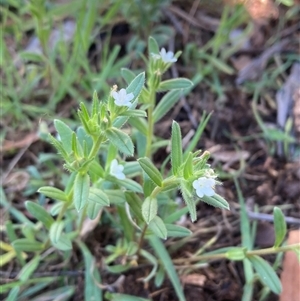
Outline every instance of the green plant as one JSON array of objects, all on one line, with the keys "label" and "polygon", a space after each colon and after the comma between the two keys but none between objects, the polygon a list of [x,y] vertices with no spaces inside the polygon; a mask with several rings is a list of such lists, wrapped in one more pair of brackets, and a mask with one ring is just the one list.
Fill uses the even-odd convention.
[{"label": "green plant", "polygon": [[[128,85],[126,89],[114,86],[106,99],[99,100],[95,91],[90,111],[82,102],[78,114],[81,124],[74,132],[66,123],[59,120],[53,121],[59,136],[58,140],[50,135],[49,140],[57,150],[64,161],[64,168],[71,173],[63,190],[49,186],[40,187],[39,192],[56,202],[47,210],[39,204],[31,201],[26,202],[27,211],[37,220],[36,225],[20,216],[28,225],[22,229],[23,238],[18,238],[11,223],[6,224],[7,233],[13,248],[8,247],[10,256],[16,256],[22,267],[18,283],[1,286],[3,291],[11,290],[7,300],[15,300],[21,294],[20,286],[34,283],[37,290],[38,279],[30,277],[42,261],[55,249],[61,250],[65,260],[70,260],[71,252],[74,243],[78,245],[83,255],[85,267],[85,300],[102,300],[101,275],[95,266],[94,257],[81,239],[80,234],[86,218],[99,220],[102,211],[102,217],[110,220],[111,226],[123,234],[116,236],[116,245],[107,245],[105,262],[108,272],[119,274],[143,262],[152,264],[152,271],[143,278],[144,283],[154,279],[156,285],[161,285],[166,273],[173,285],[179,300],[186,300],[174,264],[180,264],[183,260],[172,260],[166,246],[159,240],[169,237],[182,238],[191,234],[190,230],[174,223],[184,214],[189,212],[192,221],[197,220],[196,203],[201,200],[216,207],[229,209],[228,203],[214,191],[214,186],[220,184],[214,171],[207,162],[209,158],[209,152],[192,152],[210,116],[204,116],[194,137],[184,153],[182,147],[181,131],[178,123],[173,121],[170,141],[154,136],[154,126],[192,85],[190,80],[183,78],[164,80],[163,75],[177,59],[181,52],[174,54],[163,49],[159,50],[156,41],[150,37],[148,41],[149,54],[146,72],[136,75],[127,69],[122,69],[122,75]],[[191,257],[189,263],[208,261],[214,259],[241,260],[254,267],[266,285],[276,293],[280,293],[280,283],[276,274],[266,261],[262,260],[261,255],[299,248],[299,246],[281,246],[286,230],[283,214],[275,208],[275,227],[277,238],[274,248],[263,250],[255,250],[243,243],[242,247],[233,247]],[[158,169],[152,161],[153,154],[158,148],[171,144],[171,155],[165,160],[172,165],[168,173]],[[186,207],[179,210],[173,199],[179,188],[186,203]],[[113,300],[125,300],[130,297],[106,292],[106,298]],[[74,292],[74,287],[70,285],[65,292],[65,299]],[[156,105],[156,93],[168,91]],[[24,260],[24,254],[35,254],[27,264]],[[111,205],[115,207],[116,214],[112,215],[106,208]],[[155,252],[155,257],[149,250],[149,244]],[[138,154],[135,162],[133,154]],[[52,281],[52,277],[43,283]]]}]

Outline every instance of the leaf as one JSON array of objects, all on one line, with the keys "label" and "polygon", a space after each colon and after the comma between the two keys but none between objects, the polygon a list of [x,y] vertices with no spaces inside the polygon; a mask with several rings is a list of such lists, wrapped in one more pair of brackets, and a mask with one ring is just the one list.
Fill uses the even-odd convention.
[{"label": "leaf", "polygon": [[130,70],[127,68],[121,68],[121,76],[123,77],[127,84],[128,84],[135,78],[135,74]]},{"label": "leaf", "polygon": [[142,206],[142,214],[144,219],[147,224],[149,224],[151,221],[157,214],[158,207],[157,200],[158,199],[154,198],[147,197],[143,203]]},{"label": "leaf", "polygon": [[54,243],[55,242],[52,242],[53,246],[58,249],[64,251],[72,250],[72,243],[70,239],[66,234],[62,233],[58,241]]},{"label": "leaf", "polygon": [[41,206],[31,201],[26,201],[25,204],[26,208],[37,220],[42,222],[48,230],[51,226],[54,222],[54,220],[50,214]]},{"label": "leaf", "polygon": [[268,287],[270,288],[270,290],[276,294],[280,294],[282,290],[280,279],[278,277],[276,273],[269,263],[259,256],[255,255],[249,255],[248,258],[252,264],[254,268],[260,277],[261,281]]},{"label": "leaf", "polygon": [[130,191],[140,193],[144,192],[140,184],[130,179],[127,178],[123,180],[114,179],[114,182],[118,183],[118,185],[122,186],[129,190]]},{"label": "leaf", "polygon": [[59,120],[55,119],[54,122],[54,126],[60,137],[60,141],[61,141],[64,148],[67,152],[69,155],[72,151],[72,136],[73,132],[70,128],[69,126],[68,126],[63,122]]},{"label": "leaf", "polygon": [[183,175],[185,180],[188,180],[193,174],[193,153],[191,152],[189,152],[185,161],[183,171]]},{"label": "leaf", "polygon": [[175,291],[177,295],[179,301],[186,301],[180,281],[174,266],[171,258],[169,254],[161,240],[154,236],[150,236],[148,239],[152,248],[153,248],[162,265],[167,273]]},{"label": "leaf", "polygon": [[177,78],[173,79],[167,80],[160,82],[158,89],[158,91],[165,91],[179,89],[184,89],[189,88],[193,86],[193,82],[188,79],[184,78]]},{"label": "leaf", "polygon": [[125,195],[127,203],[134,214],[134,216],[137,220],[139,224],[140,223],[144,221],[141,210],[142,205],[142,201],[138,196],[138,195],[132,192],[126,192]]},{"label": "leaf", "polygon": [[163,97],[155,108],[153,112],[153,119],[154,123],[156,123],[171,110],[178,101],[183,94],[181,90],[171,90],[163,96]]},{"label": "leaf", "polygon": [[89,250],[83,242],[79,241],[77,242],[80,248],[84,258],[85,272],[85,279],[84,284],[85,282],[84,293],[84,300],[89,300],[102,301],[102,291],[98,284],[100,283],[101,279],[100,280],[100,275],[97,267],[95,259],[92,255]]},{"label": "leaf", "polygon": [[98,215],[100,211],[103,206],[98,203],[92,202],[94,201],[89,201],[87,204],[87,215],[91,220],[95,219]]},{"label": "leaf", "polygon": [[158,54],[160,53],[158,44],[157,44],[156,40],[152,37],[150,36],[148,39],[148,53],[151,58],[152,54]]},{"label": "leaf", "polygon": [[83,209],[88,199],[90,185],[89,180],[89,176],[90,175],[86,174],[77,173],[74,183],[74,190],[73,199],[74,205],[78,212]]},{"label": "leaf", "polygon": [[201,200],[215,207],[216,207],[229,210],[229,205],[227,201],[219,195],[218,194],[213,194],[215,195],[211,196],[212,197],[204,195],[205,196],[201,197]]},{"label": "leaf", "polygon": [[142,168],[149,177],[156,185],[161,187],[163,179],[161,174],[157,168],[154,165],[149,158],[146,157],[138,159],[138,161]]},{"label": "leaf", "polygon": [[50,230],[49,231],[49,237],[52,243],[56,245],[59,240],[61,235],[64,227],[64,222],[62,221],[55,221],[51,226]]},{"label": "leaf", "polygon": [[37,255],[27,263],[21,270],[18,275],[18,279],[19,279],[22,281],[26,281],[26,280],[30,279],[30,277],[37,268],[39,264],[41,257],[38,255]]},{"label": "leaf", "polygon": [[169,224],[165,224],[167,231],[167,237],[186,237],[191,235],[193,233],[190,230],[184,227],[177,225]]},{"label": "leaf", "polygon": [[148,125],[146,120],[141,118],[133,117],[129,119],[128,123],[133,127],[137,129],[138,131],[146,136],[147,136],[147,133]]},{"label": "leaf", "polygon": [[156,216],[151,220],[150,224],[149,222],[149,227],[156,236],[163,239],[167,239],[167,229],[164,223],[160,217]]},{"label": "leaf", "polygon": [[126,155],[133,156],[134,150],[134,146],[132,141],[128,135],[120,130],[114,127],[110,128],[111,129],[106,130],[106,134],[111,143],[117,147],[120,151]]},{"label": "leaf", "polygon": [[131,295],[116,293],[114,293],[106,292],[105,297],[107,300],[114,301],[151,301],[150,299],[146,299],[144,298],[138,297]]},{"label": "leaf", "polygon": [[190,215],[191,220],[192,222],[196,221],[197,217],[196,209],[196,205],[193,197],[189,190],[190,190],[186,183],[184,182],[182,182],[181,185],[181,189],[183,198],[188,208]]},{"label": "leaf", "polygon": [[111,204],[116,204],[116,205],[125,203],[125,201],[126,201],[124,192],[121,190],[105,190],[105,192],[108,197]]},{"label": "leaf", "polygon": [[273,210],[274,222],[275,236],[275,240],[274,247],[276,248],[280,246],[284,239],[286,235],[287,229],[285,218],[283,213],[280,208],[276,207],[275,206]]},{"label": "leaf", "polygon": [[17,250],[28,252],[40,251],[44,249],[44,244],[40,242],[35,241],[30,239],[25,238],[23,239],[19,239],[15,240],[12,244],[13,247]]},{"label": "leaf", "polygon": [[145,72],[142,72],[133,79],[133,80],[129,85],[126,90],[127,94],[132,93],[133,93],[135,99],[136,98],[137,98],[141,91],[144,85],[145,81]]},{"label": "leaf", "polygon": [[54,187],[46,186],[45,186],[38,189],[38,192],[41,193],[50,198],[53,199],[66,202],[68,199],[67,195],[62,191],[61,190]]},{"label": "leaf", "polygon": [[101,190],[97,188],[93,187],[91,187],[89,191],[88,201],[91,201],[97,203],[102,206],[109,206],[110,204],[110,202],[108,196]]},{"label": "leaf", "polygon": [[172,126],[171,146],[171,154],[172,172],[174,176],[178,175],[178,172],[183,160],[182,151],[182,141],[181,132],[179,124],[175,121],[173,121]]},{"label": "leaf", "polygon": [[133,117],[143,117],[141,118],[147,117],[147,113],[143,110],[137,109],[133,110],[128,110],[123,112],[120,116],[128,116],[132,118]]}]

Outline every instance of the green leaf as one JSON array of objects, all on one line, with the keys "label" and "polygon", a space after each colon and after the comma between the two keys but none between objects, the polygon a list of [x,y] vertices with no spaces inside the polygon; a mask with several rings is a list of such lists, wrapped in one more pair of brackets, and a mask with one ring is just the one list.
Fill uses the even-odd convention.
[{"label": "green leaf", "polygon": [[120,151],[126,155],[133,156],[134,150],[134,146],[132,141],[130,137],[125,133],[118,129],[114,127],[109,129],[106,132],[106,134],[111,143],[117,147]]},{"label": "green leaf", "polygon": [[54,222],[54,220],[50,214],[41,206],[31,201],[26,201],[25,204],[26,208],[37,220],[42,222],[48,230],[51,226]]},{"label": "green leaf", "polygon": [[280,246],[284,239],[286,235],[287,229],[285,218],[283,213],[280,208],[276,207],[275,206],[273,210],[274,222],[275,236],[275,240],[274,247],[276,248]]},{"label": "green leaf", "polygon": [[53,246],[58,249],[64,251],[72,250],[72,243],[70,239],[66,234],[62,233],[60,236],[59,240],[56,242],[55,243],[52,241]]},{"label": "green leaf", "polygon": [[138,131],[146,136],[147,136],[147,133],[148,125],[146,120],[142,118],[133,117],[129,119],[128,123],[133,127],[138,130]]},{"label": "green leaf", "polygon": [[281,282],[273,268],[271,267],[269,263],[262,258],[256,255],[250,255],[252,256],[248,256],[248,258],[252,264],[254,268],[260,277],[261,281],[268,287],[270,288],[270,290],[276,294],[280,294],[282,290]]},{"label": "green leaf", "polygon": [[188,180],[193,174],[193,153],[191,152],[189,152],[185,161],[183,171],[183,175],[185,180]]},{"label": "green leaf", "polygon": [[151,221],[157,214],[158,207],[157,200],[158,199],[154,198],[147,197],[143,203],[142,206],[142,214],[144,219],[147,224],[149,224]]},{"label": "green leaf", "polygon": [[174,79],[166,80],[161,82],[158,88],[158,91],[164,91],[180,89],[184,89],[189,88],[193,86],[193,82],[188,79],[184,78],[176,78]]},{"label": "green leaf", "polygon": [[229,205],[227,201],[219,195],[218,194],[213,194],[215,195],[211,196],[212,197],[204,195],[205,196],[201,197],[201,200],[215,207],[216,207],[229,210]]},{"label": "green leaf", "polygon": [[94,201],[89,201],[87,204],[87,215],[91,220],[95,219],[98,215],[100,211],[103,206],[98,203],[92,202]]},{"label": "green leaf", "polygon": [[31,276],[37,268],[39,264],[41,257],[38,255],[37,255],[27,263],[21,270],[18,275],[18,279],[22,281],[26,281],[26,280],[30,279]]},{"label": "green leaf", "polygon": [[15,249],[22,251],[29,252],[40,251],[44,249],[44,244],[40,242],[37,242],[37,241],[25,238],[26,239],[18,239],[13,242],[12,245]]},{"label": "green leaf", "polygon": [[134,80],[135,76],[135,75],[132,71],[127,68],[121,68],[121,76],[123,77],[127,84],[128,84]]},{"label": "green leaf", "polygon": [[153,248],[162,265],[164,266],[165,270],[167,273],[175,291],[177,295],[177,297],[179,301],[186,301],[180,281],[177,273],[174,266],[171,258],[169,254],[161,240],[154,236],[150,236],[148,239],[152,248]]},{"label": "green leaf", "polygon": [[59,189],[53,187],[47,186],[45,186],[38,189],[38,192],[41,193],[50,198],[53,199],[66,202],[67,200],[68,202],[68,198],[65,192],[64,192]]},{"label": "green leaf", "polygon": [[174,106],[179,100],[182,95],[183,95],[182,90],[171,90],[163,96],[163,97],[155,108],[153,112],[153,121],[156,123],[171,110]]},{"label": "green leaf", "polygon": [[192,222],[196,221],[197,217],[196,209],[196,205],[192,194],[190,193],[190,189],[191,188],[187,187],[187,183],[183,182],[181,184],[181,189],[183,198],[188,208],[190,215],[191,220]]},{"label": "green leaf", "polygon": [[135,193],[131,192],[125,192],[125,194],[126,200],[130,208],[134,214],[134,217],[137,219],[138,223],[142,223],[144,221],[141,210],[142,205],[142,201]]},{"label": "green leaf", "polygon": [[132,93],[133,93],[135,99],[139,95],[144,85],[145,81],[145,72],[142,72],[133,79],[133,80],[129,85],[126,90],[127,94]]},{"label": "green leaf", "polygon": [[106,194],[104,193],[99,189],[95,188],[91,188],[89,194],[87,206],[87,213],[90,219],[92,219],[96,218],[97,215],[101,208],[105,206],[109,206],[109,200]]},{"label": "green leaf", "polygon": [[143,117],[141,118],[147,117],[147,113],[143,110],[137,109],[133,110],[128,110],[123,112],[120,116],[124,116],[137,117]]},{"label": "green leaf", "polygon": [[240,247],[231,247],[226,253],[226,257],[231,260],[238,261],[244,260],[246,256],[246,248]]},{"label": "green leaf", "polygon": [[63,122],[59,120],[55,119],[54,122],[54,126],[60,137],[60,141],[61,141],[64,148],[67,152],[69,155],[72,151],[72,136],[73,132],[70,128],[69,126],[68,126]]},{"label": "green leaf", "polygon": [[49,237],[50,239],[53,244],[57,244],[62,234],[62,233],[64,226],[64,222],[62,221],[55,221],[51,226],[50,230],[49,231]]},{"label": "green leaf", "polygon": [[151,220],[150,224],[149,222],[149,227],[154,234],[158,237],[163,239],[167,239],[167,229],[164,223],[160,217],[156,216]]},{"label": "green leaf", "polygon": [[171,146],[171,154],[172,172],[174,176],[178,175],[178,172],[183,160],[182,151],[182,141],[181,132],[179,124],[175,121],[173,121],[172,126]]},{"label": "green leaf", "polygon": [[119,180],[115,178],[115,179],[112,180],[119,185],[129,190],[134,192],[141,193],[143,192],[143,190],[140,184],[132,180],[127,178],[123,180]]},{"label": "green leaf", "polygon": [[151,301],[150,299],[146,299],[144,298],[138,297],[131,295],[117,293],[113,293],[107,292],[105,293],[105,297],[107,300],[114,301]]},{"label": "green leaf", "polygon": [[191,235],[193,233],[190,230],[184,227],[177,225],[169,224],[165,224],[167,231],[167,237],[186,237]]},{"label": "green leaf", "polygon": [[75,158],[82,157],[83,155],[83,151],[79,142],[78,143],[78,139],[75,132],[73,132],[72,136],[71,147],[73,154],[74,152]]},{"label": "green leaf", "polygon": [[138,159],[138,161],[142,168],[149,177],[156,185],[161,187],[163,179],[161,174],[157,168],[154,165],[149,158],[146,157]]},{"label": "green leaf", "polygon": [[75,208],[79,211],[84,207],[88,199],[90,185],[89,181],[89,176],[90,175],[86,174],[77,173],[74,183],[74,189],[73,200]]},{"label": "green leaf", "polygon": [[96,265],[96,261],[84,243],[78,240],[78,244],[80,248],[84,258],[85,272],[85,279],[84,296],[84,300],[87,300],[102,301],[102,291],[98,284],[100,284],[101,279],[100,278],[100,274]]},{"label": "green leaf", "polygon": [[105,190],[105,192],[108,197],[111,204],[115,204],[116,205],[125,203],[125,201],[126,201],[124,192],[121,190]]},{"label": "green leaf", "polygon": [[151,58],[152,54],[158,54],[160,53],[158,44],[157,44],[156,40],[152,37],[150,36],[148,39],[148,53]]},{"label": "green leaf", "polygon": [[93,187],[91,187],[89,191],[88,201],[91,201],[97,203],[102,206],[109,206],[110,204],[108,196],[101,190],[97,188]]}]

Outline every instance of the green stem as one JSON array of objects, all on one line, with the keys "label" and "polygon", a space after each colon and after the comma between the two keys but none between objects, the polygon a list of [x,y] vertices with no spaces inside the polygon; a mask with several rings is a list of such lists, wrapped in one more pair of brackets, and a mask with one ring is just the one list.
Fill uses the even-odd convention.
[{"label": "green stem", "polygon": [[150,158],[150,160],[152,156],[151,151],[152,141],[154,129],[153,110],[155,103],[155,91],[153,88],[150,93],[150,105],[147,111],[148,121],[147,141],[146,150],[146,157]]},{"label": "green stem", "polygon": [[104,136],[100,135],[95,139],[93,139],[94,143],[93,142],[93,146],[90,152],[88,159],[92,158],[96,156],[99,150],[101,143],[103,139],[103,137]]},{"label": "green stem", "polygon": [[[300,249],[300,244],[295,244],[291,245],[288,245],[276,248],[272,247],[273,248],[268,248],[256,250],[247,251],[245,255],[246,259],[248,256],[259,255],[257,256],[273,254],[288,251],[295,249]],[[197,256],[189,258],[175,259],[173,262],[176,264],[180,264],[188,262],[194,262],[207,260],[222,259],[228,259],[227,253],[222,253],[218,254],[210,254]]]}]

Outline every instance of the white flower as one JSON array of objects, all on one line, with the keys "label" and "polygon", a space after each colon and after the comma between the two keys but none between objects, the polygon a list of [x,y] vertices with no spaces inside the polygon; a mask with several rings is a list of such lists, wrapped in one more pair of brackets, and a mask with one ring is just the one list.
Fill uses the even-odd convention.
[{"label": "white flower", "polygon": [[125,174],[123,173],[124,167],[123,165],[117,163],[119,162],[115,159],[113,160],[112,161],[110,167],[110,174],[120,180],[124,180],[125,178]]},{"label": "white flower", "polygon": [[125,89],[121,89],[119,92],[113,91],[112,94],[113,97],[117,106],[125,106],[130,107],[132,105],[131,101],[134,97],[133,93],[129,93],[128,95]]},{"label": "white flower", "polygon": [[216,183],[217,182],[213,179],[211,178],[201,177],[199,178],[193,182],[193,187],[196,191],[197,196],[201,198],[202,197],[205,195],[208,196],[212,196],[215,194],[214,187]]},{"label": "white flower", "polygon": [[168,63],[172,63],[177,61],[177,59],[178,58],[174,57],[174,53],[170,51],[166,52],[166,49],[164,48],[162,48],[160,52],[160,56],[163,61],[163,62]]}]

